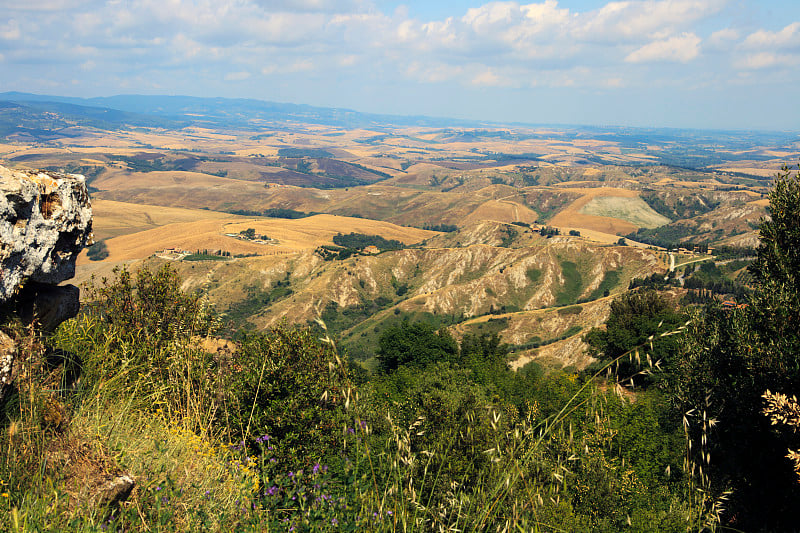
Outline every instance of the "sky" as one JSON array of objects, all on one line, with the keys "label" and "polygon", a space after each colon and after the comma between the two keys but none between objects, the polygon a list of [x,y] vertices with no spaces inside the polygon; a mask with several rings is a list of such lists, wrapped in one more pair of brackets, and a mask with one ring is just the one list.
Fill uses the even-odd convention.
[{"label": "sky", "polygon": [[375,113],[448,117],[499,122],[754,130],[800,130],[800,0],[544,0],[536,3],[409,0],[0,0],[0,90],[87,97],[121,94],[154,94],[239,97],[341,108]]}]

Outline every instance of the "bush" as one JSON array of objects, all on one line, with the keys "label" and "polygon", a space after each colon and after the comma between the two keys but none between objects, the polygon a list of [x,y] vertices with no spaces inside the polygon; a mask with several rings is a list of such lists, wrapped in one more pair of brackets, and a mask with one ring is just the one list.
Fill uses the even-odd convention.
[{"label": "bush", "polygon": [[257,438],[268,435],[280,442],[284,453],[304,464],[312,464],[337,449],[344,413],[344,405],[352,392],[351,384],[346,370],[331,344],[319,343],[309,331],[279,326],[268,333],[247,336],[243,341],[236,359],[237,365],[229,386],[233,393],[235,407],[229,414],[236,436],[252,446]]},{"label": "bush", "polygon": [[92,261],[100,261],[106,259],[109,255],[106,243],[102,240],[95,243],[87,249],[87,254],[88,258]]}]

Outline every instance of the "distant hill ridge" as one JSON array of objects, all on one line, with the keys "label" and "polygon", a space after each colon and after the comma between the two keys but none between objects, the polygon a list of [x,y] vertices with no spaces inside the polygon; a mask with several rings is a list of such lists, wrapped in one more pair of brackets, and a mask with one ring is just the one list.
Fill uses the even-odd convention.
[{"label": "distant hill ridge", "polygon": [[364,113],[349,109],[320,107],[302,104],[282,103],[253,99],[236,98],[150,95],[121,95],[86,98],[45,95],[17,92],[0,93],[0,101],[23,103],[36,103],[39,108],[51,106],[58,110],[64,109],[57,104],[68,104],[82,107],[84,112],[94,114],[91,109],[100,108],[161,117],[194,123],[213,123],[218,126],[229,126],[251,124],[254,119],[273,122],[294,121],[352,128],[357,127],[390,125],[440,127],[454,126],[477,127],[488,124],[484,122],[422,116],[407,116]]}]

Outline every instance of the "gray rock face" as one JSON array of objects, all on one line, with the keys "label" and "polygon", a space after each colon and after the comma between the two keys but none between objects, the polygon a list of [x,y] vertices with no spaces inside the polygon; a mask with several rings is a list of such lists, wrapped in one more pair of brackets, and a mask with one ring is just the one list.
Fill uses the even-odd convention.
[{"label": "gray rock face", "polygon": [[[62,321],[75,315],[79,308],[79,290],[73,286],[58,287],[57,284],[74,276],[76,255],[91,241],[92,215],[88,192],[83,176],[33,171],[16,171],[0,166],[0,303],[5,310],[16,310],[25,323],[34,323],[46,332],[52,332]],[[0,403],[12,386],[14,359],[18,351],[14,340],[0,331]]]},{"label": "gray rock face", "polygon": [[27,279],[46,284],[57,284],[74,276],[76,258],[79,252],[91,242],[92,214],[88,193],[83,176],[70,174],[50,173],[35,171],[18,171],[0,167],[0,302],[9,300]]}]

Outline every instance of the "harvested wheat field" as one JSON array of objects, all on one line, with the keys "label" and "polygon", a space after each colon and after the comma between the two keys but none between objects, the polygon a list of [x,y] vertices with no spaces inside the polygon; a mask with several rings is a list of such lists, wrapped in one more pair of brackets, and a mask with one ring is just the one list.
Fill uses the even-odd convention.
[{"label": "harvested wheat field", "polygon": [[517,221],[529,223],[535,223],[538,217],[537,213],[526,206],[509,200],[489,200],[479,206],[464,219],[464,223],[477,222],[483,220],[493,220],[503,222],[513,222]]},{"label": "harvested wheat field", "polygon": [[[261,218],[251,218],[229,215],[223,217],[175,223],[135,233],[112,238],[106,241],[109,253],[108,261],[114,262],[141,259],[168,248],[173,248],[191,251],[200,250],[221,250],[237,254],[275,255],[291,253],[326,244],[332,244],[332,238],[338,233],[359,233],[379,235],[387,239],[395,239],[409,245],[439,234],[435,232],[399,226],[386,222],[330,215],[320,215],[296,220]],[[267,236],[273,241],[269,244],[259,244],[225,235],[238,233],[252,227],[257,234]],[[88,260],[83,253],[79,259],[79,265]]]},{"label": "harvested wheat field", "polygon": [[654,211],[638,197],[638,191],[626,189],[603,187],[598,188],[565,188],[561,190],[583,194],[583,195],[557,214],[549,221],[549,225],[564,228],[568,227],[580,230],[591,230],[612,235],[627,234],[641,227],[655,227],[669,221]]},{"label": "harvested wheat field", "polygon": [[664,225],[670,222],[668,218],[656,212],[640,198],[628,198],[616,196],[599,196],[592,199],[581,208],[579,212],[583,214],[620,219],[631,223],[639,227],[652,228]]},{"label": "harvested wheat field", "polygon": [[101,240],[142,231],[174,223],[191,222],[208,219],[232,218],[229,214],[203,210],[135,204],[106,200],[93,200],[92,204],[93,214],[93,225],[95,240]]}]

